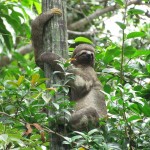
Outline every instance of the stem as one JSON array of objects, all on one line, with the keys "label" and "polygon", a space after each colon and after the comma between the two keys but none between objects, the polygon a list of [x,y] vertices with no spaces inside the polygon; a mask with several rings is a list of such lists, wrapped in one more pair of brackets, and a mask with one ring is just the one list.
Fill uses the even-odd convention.
[{"label": "stem", "polygon": [[[121,64],[120,69],[121,67],[120,72],[120,83],[123,87],[124,77],[124,69],[123,71],[124,65],[124,59],[125,43],[125,29],[123,29],[122,34],[122,40],[121,55]],[[124,126],[125,130],[125,132],[127,139],[128,137],[129,143],[129,148],[130,150],[134,149],[132,147],[132,138],[130,136],[129,132],[131,129],[130,125],[128,123],[126,115],[126,109],[125,102],[123,102],[123,118],[125,122],[125,128]],[[123,23],[126,24],[127,11],[128,1],[129,0],[125,0],[125,7],[124,11],[125,10],[123,18]],[[121,90],[121,99],[123,99],[123,94]]]}]

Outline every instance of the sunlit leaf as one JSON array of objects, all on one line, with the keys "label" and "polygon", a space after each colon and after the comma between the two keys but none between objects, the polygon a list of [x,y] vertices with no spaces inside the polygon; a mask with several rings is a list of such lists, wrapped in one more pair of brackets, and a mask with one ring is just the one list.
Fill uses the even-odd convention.
[{"label": "sunlit leaf", "polygon": [[79,147],[81,148],[78,148],[78,150],[87,150],[83,147]]},{"label": "sunlit leaf", "polygon": [[34,4],[39,15],[40,13],[41,15],[41,4],[39,3],[34,1]]},{"label": "sunlit leaf", "polygon": [[59,105],[58,104],[53,102],[53,104],[57,111],[58,109],[59,111]]},{"label": "sunlit leaf", "polygon": [[102,72],[111,73],[120,73],[120,71],[114,68],[106,68],[102,70]]},{"label": "sunlit leaf", "polygon": [[87,38],[83,37],[77,37],[75,40],[76,44],[78,42],[82,42],[92,44],[93,42]]},{"label": "sunlit leaf", "polygon": [[42,96],[43,100],[47,103],[51,100],[50,94],[48,97],[46,93],[43,93]]},{"label": "sunlit leaf", "polygon": [[0,86],[0,90],[3,90],[4,88],[4,86]]},{"label": "sunlit leaf", "polygon": [[137,50],[134,55],[134,57],[143,56],[145,56],[150,55],[150,50]]},{"label": "sunlit leaf", "polygon": [[141,37],[145,36],[145,33],[143,32],[132,32],[127,35],[127,39],[134,38]]},{"label": "sunlit leaf", "polygon": [[17,82],[17,85],[20,86],[24,80],[25,77],[24,76],[20,76]]},{"label": "sunlit leaf", "polygon": [[32,86],[36,86],[34,85],[39,81],[40,75],[38,74],[34,74],[32,75],[31,84]]},{"label": "sunlit leaf", "polygon": [[129,123],[130,122],[137,120],[136,121],[142,120],[141,119],[141,117],[137,115],[134,115],[132,116],[127,119]]},{"label": "sunlit leaf", "polygon": [[70,143],[72,142],[71,138],[67,137],[64,137],[65,140]]},{"label": "sunlit leaf", "polygon": [[7,83],[11,85],[17,86],[19,85],[15,82],[17,81],[8,81]]}]

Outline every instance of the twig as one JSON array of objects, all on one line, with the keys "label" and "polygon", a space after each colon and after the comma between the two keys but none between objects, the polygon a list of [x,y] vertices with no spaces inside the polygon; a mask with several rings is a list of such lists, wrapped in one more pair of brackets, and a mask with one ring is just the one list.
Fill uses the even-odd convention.
[{"label": "twig", "polygon": [[[42,126],[43,130],[48,132],[49,133],[54,134],[66,140],[65,138],[66,137],[62,135],[57,132],[54,131],[44,126]],[[15,118],[12,116],[11,116],[8,114],[4,112],[0,112],[1,115],[4,115],[13,119],[14,121],[14,119],[24,124],[28,123],[26,122],[25,122],[19,119]],[[80,146],[82,147],[86,150],[87,150],[90,148],[83,145]],[[77,145],[76,141],[75,143],[74,141],[73,144]]]},{"label": "twig", "polygon": [[[121,55],[121,64],[120,68],[121,66],[120,73],[120,83],[123,87],[124,75],[124,68],[123,70],[124,66],[124,59],[125,43],[125,29],[123,29],[122,32],[122,46],[121,50],[122,48]],[[130,132],[128,132],[132,130],[128,123],[126,115],[126,107],[124,101],[123,103],[123,118],[125,122],[125,128],[124,126],[125,130],[125,133],[127,137],[129,140],[129,144],[130,150],[133,150],[132,143],[132,137],[130,136]],[[127,14],[128,0],[125,0],[125,6],[124,10],[123,23],[126,24],[127,24],[126,22]],[[121,97],[121,99],[123,99],[123,95],[122,91],[120,91]]]},{"label": "twig", "polygon": [[66,31],[70,34],[79,35],[86,35],[84,36],[92,35],[100,32],[98,31],[94,31],[90,32],[92,31],[81,32],[68,30]]}]

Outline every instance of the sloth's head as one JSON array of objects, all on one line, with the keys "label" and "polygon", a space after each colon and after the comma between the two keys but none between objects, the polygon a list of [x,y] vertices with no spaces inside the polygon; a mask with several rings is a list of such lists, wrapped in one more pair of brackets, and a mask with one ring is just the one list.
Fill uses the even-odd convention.
[{"label": "sloth's head", "polygon": [[93,67],[94,65],[94,49],[91,45],[85,44],[82,44],[78,45],[75,49],[73,53],[72,58],[74,58],[76,59],[71,62],[75,65],[91,66]]}]

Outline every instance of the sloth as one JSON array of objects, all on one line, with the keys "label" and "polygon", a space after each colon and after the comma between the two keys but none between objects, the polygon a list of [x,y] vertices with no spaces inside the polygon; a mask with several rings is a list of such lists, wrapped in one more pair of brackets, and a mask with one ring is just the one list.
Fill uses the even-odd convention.
[{"label": "sloth", "polygon": [[[70,90],[69,95],[70,101],[75,101],[76,103],[74,108],[74,112],[71,113],[71,117],[70,118],[69,123],[71,127],[77,130],[87,129],[88,128],[92,125],[92,127],[98,125],[98,122],[99,118],[102,118],[107,116],[106,104],[105,103],[104,95],[102,91],[103,89],[101,84],[93,67],[94,67],[94,62],[95,58],[94,51],[94,47],[88,44],[79,44],[75,49],[72,56],[71,63],[72,65],[68,68],[68,72],[73,73],[75,77],[74,79],[68,82],[68,83]],[[43,69],[44,63],[46,63],[50,66],[53,71],[55,71],[64,72],[58,63],[58,60],[65,61],[64,58],[63,58],[56,54],[51,52],[46,52],[42,53],[42,49],[41,49],[43,45],[38,45],[43,43],[41,42],[43,41],[36,41],[39,40],[43,40],[42,37],[43,28],[45,24],[55,13],[50,13],[49,18],[45,19],[42,20],[43,16],[42,15],[46,15],[48,16],[47,14],[43,14],[37,17],[33,22],[32,25],[32,38],[34,49],[35,57],[35,61],[39,67]],[[63,79],[63,75],[61,73],[60,78]],[[50,11],[53,12],[55,11]]]}]

